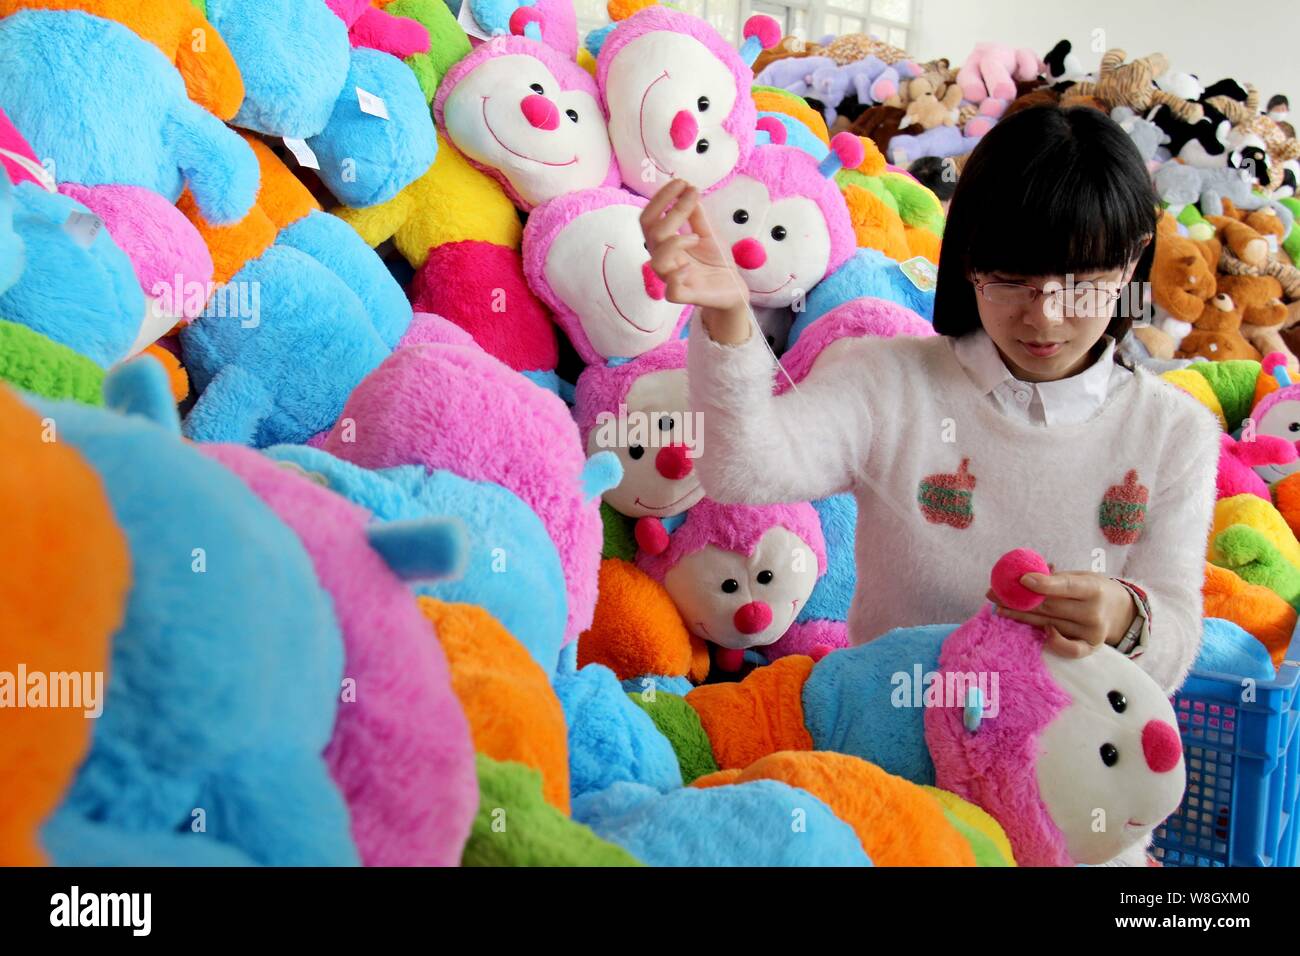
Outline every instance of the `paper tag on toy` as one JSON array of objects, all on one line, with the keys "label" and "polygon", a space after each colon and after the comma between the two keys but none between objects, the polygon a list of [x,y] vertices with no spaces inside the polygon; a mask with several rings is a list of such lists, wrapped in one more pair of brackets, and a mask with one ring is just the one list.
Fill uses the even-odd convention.
[{"label": "paper tag on toy", "polygon": [[320,170],[319,162],[314,152],[304,139],[284,137],[284,144],[294,156],[301,167]]},{"label": "paper tag on toy", "polygon": [[83,248],[90,248],[103,225],[103,221],[93,214],[86,212],[75,211],[70,214],[63,227],[65,231]]},{"label": "paper tag on toy", "polygon": [[487,33],[479,26],[472,13],[470,0],[462,0],[458,17],[458,23],[467,35],[482,40],[489,40],[492,36]]},{"label": "paper tag on toy", "polygon": [[900,269],[908,280],[919,290],[923,292],[931,292],[935,290],[937,283],[937,268],[931,261],[921,256],[916,256],[900,263]]},{"label": "paper tag on toy", "polygon": [[367,91],[360,87],[355,87],[361,112],[387,120],[390,119],[384,100],[380,97]]},{"label": "paper tag on toy", "polygon": [[0,156],[12,162],[31,175],[39,185],[49,192],[57,192],[55,178],[46,167],[19,153],[0,148]]}]

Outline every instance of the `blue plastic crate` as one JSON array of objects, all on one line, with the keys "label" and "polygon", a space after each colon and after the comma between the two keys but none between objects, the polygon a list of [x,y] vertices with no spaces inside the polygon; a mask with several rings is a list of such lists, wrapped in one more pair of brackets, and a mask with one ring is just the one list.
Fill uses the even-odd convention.
[{"label": "blue plastic crate", "polygon": [[1297,778],[1300,754],[1300,635],[1300,624],[1274,681],[1256,683],[1249,701],[1241,676],[1194,670],[1173,700],[1182,738],[1187,774],[1187,787],[1182,806],[1155,831],[1153,853],[1166,866],[1296,866],[1300,827]]}]

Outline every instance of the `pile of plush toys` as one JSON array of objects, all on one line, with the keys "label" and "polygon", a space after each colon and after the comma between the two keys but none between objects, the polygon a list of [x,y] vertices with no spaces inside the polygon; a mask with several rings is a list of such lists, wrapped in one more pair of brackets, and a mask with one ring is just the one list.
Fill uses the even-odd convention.
[{"label": "pile of plush toys", "polygon": [[[855,581],[852,497],[753,508],[710,501],[694,473],[703,449],[686,401],[686,310],[668,301],[647,260],[637,220],[650,195],[673,176],[696,183],[783,368],[773,390],[792,388],[844,337],[934,334],[931,324],[943,204],[900,164],[923,153],[837,127],[849,101],[905,110],[906,127],[978,137],[1042,68],[1037,58],[983,44],[956,75],[873,41],[828,43],[822,64],[787,52],[774,20],[752,17],[738,49],[691,14],[634,0],[612,0],[609,25],[581,39],[567,1],[428,0],[0,0],[0,445],[0,503],[11,518],[0,544],[0,690],[29,704],[0,706],[0,772],[19,784],[0,808],[0,862],[102,865],[1099,865],[1137,847],[1180,802],[1185,776],[1173,708],[1147,675],[1109,647],[1076,662],[1043,653],[1043,632],[972,607],[968,621],[895,631],[854,649],[844,626]],[[1168,372],[1220,416],[1225,428],[1220,507],[1207,572],[1207,663],[1262,675],[1281,657],[1300,606],[1300,486],[1290,430],[1300,411],[1284,362],[1233,355]],[[1263,315],[1255,281],[1285,282],[1251,238],[1269,208],[1287,246],[1290,207],[1206,184],[1165,219],[1160,245],[1212,292],[1216,263]],[[35,704],[16,675],[104,674],[100,716]],[[1044,558],[1018,550],[989,570],[997,594],[1028,607],[1015,582]],[[1229,436],[1248,420],[1260,439]]]}]

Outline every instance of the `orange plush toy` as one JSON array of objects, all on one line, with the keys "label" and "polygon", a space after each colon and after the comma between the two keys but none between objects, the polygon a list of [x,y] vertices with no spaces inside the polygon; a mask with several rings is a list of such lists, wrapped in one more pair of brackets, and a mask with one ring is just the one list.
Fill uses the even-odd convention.
[{"label": "orange plush toy", "polygon": [[[39,865],[46,862],[38,840],[38,829],[59,804],[87,750],[95,722],[85,715],[103,704],[111,637],[122,623],[130,581],[130,559],[125,537],[116,523],[98,476],[70,445],[57,441],[57,421],[44,421],[9,389],[0,385],[0,445],[5,451],[5,466],[0,469],[0,505],[6,512],[6,530],[0,537],[0,779],[5,780],[0,803],[0,865]],[[79,686],[98,700],[81,699],[77,706],[56,706],[43,694],[43,706],[32,706],[37,677],[54,689],[50,676],[76,673]],[[28,706],[16,707],[19,694]]]},{"label": "orange plush toy", "polygon": [[1244,309],[1226,294],[1220,293],[1204,303],[1200,316],[1194,322],[1192,330],[1182,341],[1175,355],[1180,358],[1192,358],[1201,357],[1214,361],[1245,359],[1259,361],[1262,355],[1246,340],[1241,331]]},{"label": "orange plush toy", "polygon": [[1280,665],[1287,652],[1297,620],[1297,612],[1282,598],[1265,586],[1248,583],[1231,570],[1207,563],[1203,591],[1204,602],[1203,613],[1205,617],[1219,618],[1233,622],[1259,640],[1268,650],[1275,667]]}]

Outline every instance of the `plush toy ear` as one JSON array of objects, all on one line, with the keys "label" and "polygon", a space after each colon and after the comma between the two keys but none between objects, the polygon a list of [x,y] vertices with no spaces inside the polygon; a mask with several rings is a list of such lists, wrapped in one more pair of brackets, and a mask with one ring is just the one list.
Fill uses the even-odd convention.
[{"label": "plush toy ear", "polygon": [[428,517],[417,519],[377,522],[367,526],[366,535],[372,547],[399,578],[406,581],[430,580],[458,576],[463,570],[466,556],[467,540],[464,528],[458,519]]},{"label": "plush toy ear", "polygon": [[207,219],[217,225],[235,223],[247,215],[257,197],[260,175],[257,159],[248,144],[209,112],[188,100],[174,108],[167,122],[165,134],[173,151],[174,160],[189,186],[196,203]]},{"label": "plush toy ear", "polygon": [[106,406],[123,414],[141,416],[180,436],[180,421],[166,372],[161,363],[149,355],[142,355],[110,371],[103,381],[103,393]]},{"label": "plush toy ear", "polygon": [[588,501],[596,499],[606,491],[616,487],[621,480],[623,472],[621,464],[616,454],[611,451],[602,451],[590,457],[582,469],[581,483]]}]

